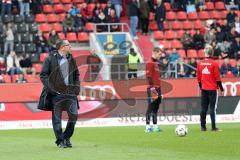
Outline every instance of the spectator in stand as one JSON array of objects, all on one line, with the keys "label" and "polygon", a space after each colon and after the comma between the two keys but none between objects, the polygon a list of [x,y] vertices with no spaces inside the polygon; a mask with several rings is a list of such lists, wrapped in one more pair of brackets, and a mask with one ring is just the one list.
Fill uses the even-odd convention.
[{"label": "spectator in stand", "polygon": [[11,23],[8,23],[6,27],[5,27],[3,32],[4,38],[4,56],[6,56],[9,52],[8,53],[9,49],[11,53],[12,50],[13,52],[14,40],[14,30]]},{"label": "spectator in stand", "polygon": [[200,50],[198,49],[203,49],[204,45],[205,41],[204,43],[204,38],[202,34],[201,35],[200,30],[197,30],[196,34],[194,34],[193,38],[193,42],[195,49]]},{"label": "spectator in stand", "polygon": [[18,2],[20,10],[20,15],[29,15],[30,13],[30,3],[33,1],[29,0],[18,0]]},{"label": "spectator in stand", "polygon": [[195,5],[198,11],[199,9],[201,11],[206,9],[205,0],[195,0]]},{"label": "spectator in stand", "polygon": [[162,0],[157,0],[157,5],[155,13],[155,18],[158,28],[159,31],[163,31],[164,30],[164,26],[163,24],[165,20],[166,16],[166,10],[164,4],[163,5]]},{"label": "spectator in stand", "polygon": [[190,31],[186,31],[183,35],[181,39],[181,43],[182,43],[185,50],[186,55],[187,54],[187,50],[191,48],[192,48],[193,44],[193,40],[189,32]]},{"label": "spectator in stand", "polygon": [[235,10],[231,10],[227,15],[226,17],[227,19],[228,24],[231,26],[233,26],[235,21],[235,17],[237,17],[237,14],[233,11]]},{"label": "spectator in stand", "polygon": [[163,45],[160,45],[159,48],[160,48],[162,52],[161,56],[159,60],[159,68],[161,73],[161,77],[166,78],[168,78],[169,74],[168,75],[168,70],[170,59],[169,61],[169,56],[165,51],[165,49]]},{"label": "spectator in stand", "polygon": [[1,6],[1,14],[2,18],[6,13],[9,15],[13,14],[12,13],[11,9],[12,7],[12,0],[0,0],[2,1]]},{"label": "spectator in stand", "polygon": [[239,17],[235,17],[235,23],[234,27],[235,25],[235,31],[238,33],[236,34],[240,34],[240,18]]},{"label": "spectator in stand", "polygon": [[73,3],[72,7],[68,10],[68,12],[73,18],[77,16],[77,14],[81,13],[80,12],[80,9],[78,8],[76,3]]},{"label": "spectator in stand", "polygon": [[84,18],[84,23],[89,22],[93,21],[92,20],[92,17],[93,13],[92,13],[88,10],[87,5],[88,4],[84,3],[82,5],[81,13]]},{"label": "spectator in stand", "polygon": [[27,81],[24,76],[25,75],[21,73],[20,75],[19,73],[18,79],[17,77],[16,83],[27,83]]},{"label": "spectator in stand", "polygon": [[96,5],[93,11],[93,21],[95,21],[95,20],[99,14],[102,10],[100,3],[98,3],[100,2],[96,3]]},{"label": "spectator in stand", "polygon": [[73,19],[69,13],[67,13],[62,23],[63,29],[63,30],[65,37],[67,36],[67,32],[71,32],[73,29],[74,20]]},{"label": "spectator in stand", "polygon": [[238,2],[239,4],[239,0],[223,0],[225,1],[225,5],[227,10],[236,10],[234,9],[238,10],[239,9]]},{"label": "spectator in stand", "polygon": [[187,0],[186,3],[187,1],[186,8],[186,12],[189,13],[196,12],[196,7],[194,3],[194,0]]},{"label": "spectator in stand", "polygon": [[147,35],[148,33],[149,20],[150,12],[150,7],[148,1],[149,0],[141,0],[140,3],[140,17],[141,21],[140,19],[142,30],[142,34],[145,35],[143,34]]},{"label": "spectator in stand", "polygon": [[114,9],[114,5],[113,7],[111,0],[109,0],[107,3],[107,5],[105,9],[104,10],[104,14],[107,16],[111,15],[110,14],[111,9]]},{"label": "spectator in stand", "polygon": [[[120,20],[122,9],[122,0],[112,0],[112,4],[113,4],[116,11],[116,15]],[[138,1],[140,0],[136,0]]]},{"label": "spectator in stand", "polygon": [[81,13],[78,13],[76,17],[74,17],[74,22],[73,27],[76,34],[77,36],[78,34],[78,32],[83,31],[85,30],[85,26],[84,19]]},{"label": "spectator in stand", "polygon": [[233,53],[229,52],[231,51],[231,43],[229,41],[225,40],[224,39],[223,43],[218,44],[220,43],[218,43],[216,46],[216,50],[221,53],[221,57],[223,58],[227,57],[232,58],[234,57]]},{"label": "spectator in stand", "polygon": [[32,66],[32,62],[30,58],[29,59],[29,55],[25,54],[24,53],[21,57],[20,55],[19,62],[20,66],[24,75],[27,75],[28,73],[32,73],[33,76],[36,77],[36,69]]},{"label": "spectator in stand", "polygon": [[240,59],[240,36],[237,36],[233,42],[232,41],[231,48],[232,53],[233,52],[235,59]]},{"label": "spectator in stand", "polygon": [[[112,9],[110,13],[110,17],[109,15],[108,18],[107,23],[120,23],[120,21],[118,17],[117,17],[114,9]],[[111,31],[112,32],[120,30],[119,29],[119,25],[112,25],[110,29]]]},{"label": "spectator in stand", "polygon": [[183,58],[180,58],[177,64],[177,73],[178,77],[182,78],[180,77],[186,77],[186,73],[188,72],[188,68],[187,68],[185,64],[184,66],[184,62]]},{"label": "spectator in stand", "polygon": [[179,54],[175,48],[173,48],[172,52],[169,57],[171,63],[175,63],[176,62],[180,59],[180,55]]},{"label": "spectator in stand", "polygon": [[204,37],[205,43],[209,44],[210,45],[215,46],[216,42],[216,37],[215,32],[216,32],[214,28],[211,29],[211,30],[206,33],[205,33]]},{"label": "spectator in stand", "polygon": [[47,41],[49,48],[50,51],[56,50],[56,42],[60,39],[58,35],[55,30],[51,30],[51,32],[49,34],[48,41]]},{"label": "spectator in stand", "polygon": [[130,18],[130,23],[131,33],[134,38],[134,39],[138,39],[137,34],[138,19],[139,7],[140,7],[139,0],[131,0],[128,5],[128,15]]},{"label": "spectator in stand", "polygon": [[225,58],[224,61],[225,62],[221,65],[220,72],[223,77],[225,77],[227,74],[229,76],[234,74],[234,69],[229,62],[229,58]]},{"label": "spectator in stand", "polygon": [[221,26],[217,26],[216,31],[217,29],[216,36],[216,41],[217,45],[218,43],[222,44],[222,42],[223,42],[225,38],[225,34],[222,30]]},{"label": "spectator in stand", "polygon": [[34,41],[35,45],[36,45],[37,53],[37,54],[41,55],[40,54],[45,52],[49,52],[47,41],[47,40],[43,34],[42,31],[39,30],[37,35]]},{"label": "spectator in stand", "polygon": [[11,75],[11,76],[15,74],[19,74],[22,73],[18,57],[17,57],[15,52],[13,51],[11,51],[9,55],[7,57],[7,73]]},{"label": "spectator in stand", "polygon": [[[99,23],[99,24],[103,23],[107,23],[107,18],[104,13],[102,10],[96,19],[95,23]],[[105,25],[99,25],[101,26],[97,26],[97,31],[100,32],[107,31],[107,26]]]},{"label": "spectator in stand", "polygon": [[238,59],[236,65],[234,69],[234,74],[236,77],[240,77],[240,59]]},{"label": "spectator in stand", "polygon": [[41,0],[32,0],[32,2],[30,6],[31,9],[34,15],[35,14],[42,13],[43,9],[43,1]]},{"label": "spectator in stand", "polygon": [[184,1],[186,0],[171,0],[172,8],[174,11],[185,11],[185,7],[186,8]]},{"label": "spectator in stand", "polygon": [[196,77],[196,73],[197,63],[195,58],[191,58],[189,64],[191,66],[195,68],[196,69],[194,69],[190,67],[189,68],[187,71],[187,77],[192,77],[190,78]]},{"label": "spectator in stand", "polygon": [[0,75],[3,74],[7,73],[6,72],[6,65],[3,57],[0,57]]}]

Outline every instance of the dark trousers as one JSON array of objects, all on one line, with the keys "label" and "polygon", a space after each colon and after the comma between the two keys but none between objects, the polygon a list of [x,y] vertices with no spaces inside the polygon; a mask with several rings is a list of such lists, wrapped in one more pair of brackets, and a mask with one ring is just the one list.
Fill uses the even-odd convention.
[{"label": "dark trousers", "polygon": [[158,29],[159,31],[163,31],[164,29],[164,25],[163,21],[159,20],[155,21],[157,22]]},{"label": "dark trousers", "polygon": [[216,112],[218,99],[218,95],[216,90],[206,91],[208,90],[202,90],[201,99],[201,114],[200,112],[201,126],[202,128],[206,128],[206,117],[208,109],[209,106],[210,108],[210,114],[212,125],[212,129],[215,129],[216,127],[216,119],[215,121],[216,116]]},{"label": "dark trousers", "polygon": [[152,100],[151,95],[151,93],[150,88],[147,88],[148,103],[148,107],[146,113],[146,124],[149,125],[150,123],[151,117],[152,115],[153,123],[153,124],[157,124],[157,116],[159,108],[159,106],[161,102],[161,90],[160,88],[156,88],[157,91],[159,96],[156,100]]},{"label": "dark trousers", "polygon": [[[74,130],[75,125],[77,120],[78,110],[77,103],[78,103],[75,97],[73,96],[57,95],[52,97],[52,101],[54,105],[54,107],[52,113],[52,122],[53,128],[56,138],[56,144],[62,143],[61,142],[65,139],[69,139],[72,137]],[[61,123],[62,119],[62,115],[63,111],[66,111],[68,115],[68,120],[66,128],[64,132],[62,130],[62,125]]]},{"label": "dark trousers", "polygon": [[141,19],[142,33],[148,33],[149,19],[147,18],[143,18]]},{"label": "dark trousers", "polygon": [[137,78],[137,70],[133,69],[128,69],[128,79],[132,79],[132,77],[135,78]]}]

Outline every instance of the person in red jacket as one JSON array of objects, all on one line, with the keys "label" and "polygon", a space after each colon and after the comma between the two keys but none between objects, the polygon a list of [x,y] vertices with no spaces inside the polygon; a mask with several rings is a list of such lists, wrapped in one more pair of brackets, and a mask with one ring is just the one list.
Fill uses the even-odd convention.
[{"label": "person in red jacket", "polygon": [[218,98],[218,94],[217,89],[218,91],[219,87],[222,93],[224,91],[220,77],[220,70],[217,62],[210,58],[213,56],[214,51],[211,45],[206,45],[204,49],[205,54],[207,58],[201,61],[197,64],[197,77],[200,89],[201,89],[201,111],[200,115],[201,123],[201,131],[205,131],[207,130],[206,125],[206,118],[208,107],[210,107],[210,114],[212,125],[212,131],[219,131],[219,130],[216,126],[216,113]]},{"label": "person in red jacket", "polygon": [[[160,78],[159,61],[160,58],[162,53],[164,52],[164,46],[162,45],[158,46],[160,47],[156,47],[153,49],[152,56],[147,62],[146,67],[146,75],[148,83],[147,93],[148,97],[148,108],[146,112],[146,128],[145,132],[159,132],[160,130],[157,124],[157,115],[160,103],[162,98],[161,95],[161,82]],[[151,115],[153,119],[153,128],[151,128],[150,123]]]}]

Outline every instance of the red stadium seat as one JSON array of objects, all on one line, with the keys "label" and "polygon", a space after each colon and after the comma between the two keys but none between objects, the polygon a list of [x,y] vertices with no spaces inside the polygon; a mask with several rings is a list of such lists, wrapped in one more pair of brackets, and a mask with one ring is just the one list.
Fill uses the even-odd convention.
[{"label": "red stadium seat", "polygon": [[59,20],[59,22],[63,21],[66,15],[65,13],[60,13],[62,14],[58,14]]},{"label": "red stadium seat", "polygon": [[172,21],[170,20],[175,20],[176,19],[176,15],[175,12],[169,11],[171,12],[167,12],[166,15],[166,19]]},{"label": "red stadium seat", "polygon": [[177,19],[180,20],[186,20],[187,19],[187,15],[186,12],[180,11],[181,12],[177,12]]},{"label": "red stadium seat", "polygon": [[178,49],[182,49],[183,48],[182,43],[178,40],[173,40],[171,43],[171,48],[174,49],[172,48]]},{"label": "red stadium seat", "polygon": [[197,20],[198,18],[198,16],[196,12],[192,12],[187,14],[189,20]]},{"label": "red stadium seat", "polygon": [[190,21],[185,21],[182,23],[183,29],[188,30],[192,29],[192,22]]},{"label": "red stadium seat", "polygon": [[62,24],[56,23],[55,22],[52,26],[52,29],[56,31],[57,32],[62,32],[63,30]]},{"label": "red stadium seat", "polygon": [[88,42],[89,41],[89,37],[88,33],[84,32],[80,32],[79,34],[78,32],[78,41],[81,42]]},{"label": "red stadium seat", "polygon": [[230,61],[229,61],[232,67],[235,67],[237,63],[235,59],[230,59]]},{"label": "red stadium seat", "polygon": [[39,29],[43,32],[50,32],[51,30],[51,26],[47,23],[43,23],[42,25],[41,23]]},{"label": "red stadium seat", "polygon": [[206,56],[203,49],[199,49],[201,50],[198,50],[198,57],[201,58],[205,58]]},{"label": "red stadium seat", "polygon": [[55,12],[58,13],[62,13],[66,12],[65,7],[61,4],[55,4],[54,7],[53,7]]},{"label": "red stadium seat", "polygon": [[199,14],[199,18],[202,20],[206,20],[210,18],[210,17],[207,11],[200,11]]},{"label": "red stadium seat", "polygon": [[225,10],[225,6],[224,2],[216,2],[215,5],[215,9],[220,10]]},{"label": "red stadium seat", "polygon": [[72,4],[65,4],[65,9],[68,13],[69,10],[72,6]]},{"label": "red stadium seat", "polygon": [[44,33],[44,37],[48,40],[49,36],[49,33]]},{"label": "red stadium seat", "polygon": [[198,21],[194,21],[194,29],[199,29],[203,28],[203,25],[201,21],[197,20]]},{"label": "red stadium seat", "polygon": [[40,62],[43,62],[44,61],[47,56],[48,58],[48,53],[41,53],[40,56]]},{"label": "red stadium seat", "polygon": [[51,1],[55,4],[59,4],[60,2],[60,0],[53,0]]},{"label": "red stadium seat", "polygon": [[155,21],[151,21],[149,24],[149,29],[153,31],[158,30],[158,27],[156,22]]},{"label": "red stadium seat", "polygon": [[175,38],[175,32],[170,30],[167,31],[166,30],[164,35],[165,39],[170,40],[171,40]]},{"label": "red stadium seat", "polygon": [[64,33],[63,32],[59,32],[58,35],[60,39],[65,39]]},{"label": "red stadium seat", "polygon": [[94,24],[90,22],[87,22],[86,25],[85,29],[86,27],[86,31],[91,32],[94,30]]},{"label": "red stadium seat", "polygon": [[76,42],[77,40],[77,38],[76,33],[72,32],[68,32],[70,33],[67,33],[67,35],[66,39],[70,42]]},{"label": "red stadium seat", "polygon": [[169,23],[166,21],[165,20],[163,24],[164,26],[164,30],[168,30],[169,28]]},{"label": "red stadium seat", "polygon": [[47,17],[48,22],[50,23],[59,22],[59,19],[57,15],[55,14],[48,14]]},{"label": "red stadium seat", "polygon": [[3,79],[4,82],[5,80],[5,83],[11,83],[11,76],[6,74],[7,75],[1,75]]},{"label": "red stadium seat", "polygon": [[149,19],[151,21],[155,20],[155,14],[152,12],[150,12]]},{"label": "red stadium seat", "polygon": [[81,3],[82,4],[77,4],[77,7],[80,9],[82,9],[83,4]]},{"label": "red stadium seat", "polygon": [[225,21],[224,23],[224,20],[218,20],[217,23],[221,25],[224,25]]},{"label": "red stadium seat", "polygon": [[212,2],[207,2],[205,3],[206,7],[206,10],[214,10],[214,3]]},{"label": "red stadium seat", "polygon": [[171,4],[169,3],[164,3],[164,4],[166,11],[170,11],[171,9]]},{"label": "red stadium seat", "polygon": [[191,49],[187,51],[187,57],[190,58],[197,58],[198,56],[197,55],[197,51],[193,49]]},{"label": "red stadium seat", "polygon": [[86,1],[84,0],[72,0],[72,2],[77,3],[82,3]]},{"label": "red stadium seat", "polygon": [[186,58],[186,55],[185,50],[177,50],[177,51],[181,58]]},{"label": "red stadium seat", "polygon": [[52,5],[46,4],[48,5],[44,5],[43,8],[43,12],[46,13],[52,13],[53,12],[53,8]]},{"label": "red stadium seat", "polygon": [[43,23],[46,22],[46,18],[45,14],[36,14],[35,21],[39,23]]},{"label": "red stadium seat", "polygon": [[67,4],[72,3],[71,0],[62,0],[60,1],[64,4]]},{"label": "red stadium seat", "polygon": [[210,14],[210,18],[215,19],[221,19],[222,17],[223,16],[219,13],[221,12],[215,11],[211,11]]},{"label": "red stadium seat", "polygon": [[171,24],[173,30],[177,30],[182,29],[182,23],[179,21],[173,21]]},{"label": "red stadium seat", "polygon": [[181,39],[181,38],[185,32],[184,30],[178,30],[176,33],[176,37],[177,39]]},{"label": "red stadium seat", "polygon": [[87,9],[89,12],[93,12],[94,9],[96,5],[95,3],[91,3],[87,5]]},{"label": "red stadium seat", "polygon": [[12,78],[12,82],[15,83],[19,76],[20,75],[13,75]]},{"label": "red stadium seat", "polygon": [[226,10],[225,10],[221,11],[220,15],[221,13],[221,18],[224,19],[225,19],[227,15],[229,12]]},{"label": "red stadium seat", "polygon": [[195,33],[196,35],[196,30],[190,30],[189,32],[191,35],[192,37]]},{"label": "red stadium seat", "polygon": [[163,32],[161,31],[154,31],[154,34],[153,35],[155,40],[160,40],[164,38]]},{"label": "red stadium seat", "polygon": [[33,64],[33,68],[35,68],[37,73],[40,73],[41,72],[42,64],[36,63],[37,64]]},{"label": "red stadium seat", "polygon": [[169,41],[162,40],[162,42],[161,40],[159,44],[163,45],[166,49],[170,49],[171,47]]},{"label": "red stadium seat", "polygon": [[107,5],[106,3],[102,3],[101,6],[102,9],[104,9],[108,6]]},{"label": "red stadium seat", "polygon": [[35,79],[34,75],[30,74],[29,75],[25,75],[25,78],[28,83],[35,83],[36,81],[36,77]]}]

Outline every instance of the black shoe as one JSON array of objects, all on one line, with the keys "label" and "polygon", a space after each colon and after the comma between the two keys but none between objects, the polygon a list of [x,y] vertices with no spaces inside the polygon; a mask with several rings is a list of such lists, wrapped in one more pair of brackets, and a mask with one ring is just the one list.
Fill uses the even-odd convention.
[{"label": "black shoe", "polygon": [[203,128],[202,126],[201,131],[205,132],[206,130],[207,132],[207,128]]},{"label": "black shoe", "polygon": [[60,142],[57,146],[60,148],[67,148],[67,146],[64,142]]},{"label": "black shoe", "polygon": [[213,128],[212,131],[216,132],[223,131],[218,128]]},{"label": "black shoe", "polygon": [[69,148],[72,148],[72,143],[71,145],[70,139],[65,139],[64,141],[66,146]]}]

